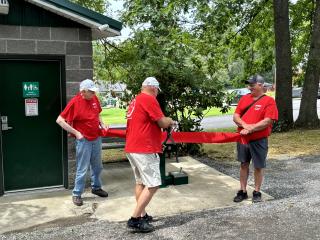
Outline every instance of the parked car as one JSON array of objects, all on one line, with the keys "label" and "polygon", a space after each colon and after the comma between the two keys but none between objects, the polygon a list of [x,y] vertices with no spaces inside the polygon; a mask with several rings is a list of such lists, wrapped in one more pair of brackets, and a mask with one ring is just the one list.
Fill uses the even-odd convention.
[{"label": "parked car", "polygon": [[[296,88],[292,88],[292,97],[295,98],[301,98],[302,96],[302,91],[303,91],[302,87],[294,87]],[[319,86],[318,91],[317,98],[320,99],[320,88]]]},{"label": "parked car", "polygon": [[302,94],[302,87],[293,87],[292,90],[292,98],[301,98]]},{"label": "parked car", "polygon": [[239,89],[232,89],[228,90],[228,93],[233,95],[232,102],[231,100],[231,105],[237,105],[241,97],[250,93],[251,91],[247,88],[241,88]]}]

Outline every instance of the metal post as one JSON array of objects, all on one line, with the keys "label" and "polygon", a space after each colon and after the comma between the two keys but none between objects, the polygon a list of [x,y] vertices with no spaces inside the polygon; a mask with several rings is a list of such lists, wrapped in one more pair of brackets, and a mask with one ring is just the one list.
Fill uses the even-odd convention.
[{"label": "metal post", "polygon": [[160,169],[162,184],[160,187],[162,188],[173,184],[173,181],[172,176],[170,176],[166,175],[165,164],[165,150],[163,153],[159,154],[160,160]]}]

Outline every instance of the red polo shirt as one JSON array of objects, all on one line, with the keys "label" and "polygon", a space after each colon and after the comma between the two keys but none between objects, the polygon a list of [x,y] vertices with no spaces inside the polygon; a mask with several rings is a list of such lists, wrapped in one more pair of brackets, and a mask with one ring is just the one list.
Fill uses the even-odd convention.
[{"label": "red polo shirt", "polygon": [[158,126],[157,121],[161,119],[164,115],[161,110],[159,103],[155,97],[144,93],[140,93],[130,104],[127,113],[127,122],[126,141],[125,152],[130,153],[158,153],[162,152],[162,145],[161,140],[162,132],[160,127]]},{"label": "red polo shirt", "polygon": [[60,115],[63,118],[74,128],[80,132],[86,139],[90,141],[94,140],[101,135],[99,127],[99,115],[102,110],[98,98],[95,96],[89,100],[83,98],[80,93],[73,98],[72,98],[63,111]]},{"label": "red polo shirt", "polygon": [[[264,96],[258,100],[255,104],[253,104],[241,118],[245,122],[248,124],[253,124],[257,123],[266,118],[269,118],[275,121],[278,120],[278,112],[277,107],[275,101],[272,97],[268,96]],[[241,114],[254,100],[251,94],[247,94],[241,98],[235,111],[235,113]],[[271,134],[272,128],[272,123],[268,127],[262,130],[254,132],[250,135],[250,140],[255,140],[267,137]],[[238,128],[239,133],[243,128]]]}]

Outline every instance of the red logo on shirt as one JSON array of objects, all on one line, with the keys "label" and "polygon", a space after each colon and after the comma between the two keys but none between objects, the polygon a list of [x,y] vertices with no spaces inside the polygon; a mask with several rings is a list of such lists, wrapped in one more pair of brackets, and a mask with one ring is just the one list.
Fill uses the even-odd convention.
[{"label": "red logo on shirt", "polygon": [[132,115],[134,111],[135,107],[136,99],[133,99],[130,104],[128,108],[127,114],[126,118],[127,116],[127,119],[131,119],[132,117]]}]

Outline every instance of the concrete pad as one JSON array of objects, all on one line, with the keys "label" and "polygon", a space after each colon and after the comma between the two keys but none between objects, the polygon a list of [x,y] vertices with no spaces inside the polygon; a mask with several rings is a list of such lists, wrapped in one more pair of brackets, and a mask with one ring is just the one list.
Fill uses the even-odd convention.
[{"label": "concrete pad", "polygon": [[[179,164],[172,161],[166,163],[166,171],[178,171],[182,166],[182,170],[188,174],[189,178],[189,184],[173,186],[173,185],[159,189],[146,210],[153,216],[166,216],[178,214],[185,212],[199,211],[201,210],[237,206],[244,204],[251,204],[251,198],[241,203],[234,203],[233,199],[239,188],[239,181],[199,162],[190,157],[179,157]],[[133,189],[134,185],[134,177],[130,166],[128,162],[127,167],[122,166],[121,169],[106,169],[105,173],[106,185],[108,188],[108,182],[114,182],[117,175],[118,186],[122,191],[111,188],[110,201],[105,201],[100,204],[93,216],[102,219],[112,221],[126,221],[131,215],[135,206],[135,201]],[[262,194],[264,201],[272,199],[272,197],[264,193]],[[254,189],[249,186],[248,193],[251,194]],[[127,176],[120,180],[119,176]],[[112,174],[107,172],[112,171]]]},{"label": "concrete pad", "polygon": [[[112,221],[126,221],[131,215],[135,206],[134,187],[134,179],[131,167],[127,161],[119,163],[107,164],[102,174],[103,183],[105,184],[104,189],[108,191],[109,195],[107,199],[98,197],[91,194],[89,188],[83,195],[84,201],[84,205],[80,207],[74,206],[71,200],[71,190],[55,189],[43,191],[8,194],[0,198],[0,234],[5,232],[22,229],[38,225],[65,218],[80,216],[89,216],[96,219]],[[190,157],[179,157],[180,163],[173,162],[173,159],[168,161],[166,166],[168,171],[177,171],[181,168],[189,175],[189,184],[168,187],[159,189],[148,207],[147,212],[156,217],[160,217],[201,210],[237,206],[244,204],[251,204],[251,198],[239,204],[233,203],[233,198],[239,186],[239,181],[223,174],[197,161]],[[272,197],[264,193],[262,198],[266,200],[272,199]],[[251,194],[253,189],[249,189],[249,194]]]}]

